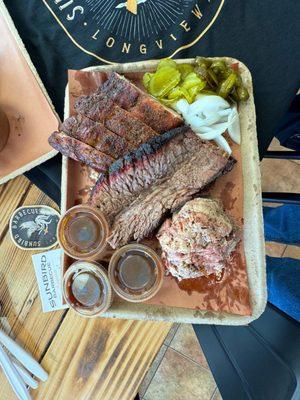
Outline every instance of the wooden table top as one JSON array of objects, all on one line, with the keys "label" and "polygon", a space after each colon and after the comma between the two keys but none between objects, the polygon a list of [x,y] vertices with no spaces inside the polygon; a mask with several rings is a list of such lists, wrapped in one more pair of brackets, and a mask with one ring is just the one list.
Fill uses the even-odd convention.
[{"label": "wooden table top", "polygon": [[[42,313],[37,284],[31,259],[33,252],[20,250],[12,243],[9,232],[9,220],[12,213],[16,208],[24,205],[43,204],[58,208],[50,199],[24,177],[21,176],[0,187],[0,299],[2,306],[0,327],[26,349],[30,351],[49,373],[49,380],[45,383],[40,383],[38,389],[31,392],[32,397],[37,399],[82,400],[125,400],[134,398],[140,384],[171,327],[170,323],[99,318],[87,319],[77,316],[71,309],[47,313]],[[15,396],[4,375],[0,370],[0,400],[14,400]]]}]

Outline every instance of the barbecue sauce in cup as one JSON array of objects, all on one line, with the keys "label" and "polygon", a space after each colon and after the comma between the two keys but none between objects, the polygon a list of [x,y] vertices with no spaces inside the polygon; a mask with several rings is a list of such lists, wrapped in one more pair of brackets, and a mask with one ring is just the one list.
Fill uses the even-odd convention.
[{"label": "barbecue sauce in cup", "polygon": [[85,205],[81,205],[70,208],[61,219],[58,225],[58,240],[60,245],[66,254],[76,259],[97,260],[101,258],[106,249],[106,241],[109,231],[108,224],[103,214],[95,208]]},{"label": "barbecue sauce in cup", "polygon": [[112,303],[112,291],[107,272],[102,265],[95,262],[91,262],[78,260],[69,267],[64,276],[63,283],[63,291],[66,302],[79,314],[86,317],[94,317],[98,316],[106,311]]},{"label": "barbecue sauce in cup", "polygon": [[142,302],[151,298],[157,293],[161,286],[163,278],[163,272],[162,263],[156,252],[147,246],[139,244],[132,243],[117,250],[112,256],[109,265],[109,277],[112,287],[119,296],[128,301],[133,302]]}]

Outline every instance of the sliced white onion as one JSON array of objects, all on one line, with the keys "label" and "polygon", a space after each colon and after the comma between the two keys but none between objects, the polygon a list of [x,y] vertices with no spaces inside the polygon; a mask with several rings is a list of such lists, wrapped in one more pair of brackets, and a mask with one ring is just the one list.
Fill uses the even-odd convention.
[{"label": "sliced white onion", "polygon": [[211,95],[198,95],[196,101],[190,105],[185,99],[179,100],[175,105],[175,109],[184,117],[185,121],[195,132],[202,140],[214,140],[227,152],[231,155],[231,148],[222,134],[227,131],[232,140],[240,145],[240,129],[238,112],[236,106],[230,107],[229,103],[226,100],[219,96]]},{"label": "sliced white onion", "polygon": [[175,103],[175,107],[176,111],[183,115],[188,113],[189,108],[189,104],[187,100],[183,99],[181,99]]},{"label": "sliced white onion", "polygon": [[[202,131],[195,131],[199,137],[204,140],[211,140],[215,139],[220,136],[224,133],[224,126],[219,127],[219,128],[215,125],[212,127],[203,127]],[[226,126],[225,129],[226,131]]]},{"label": "sliced white onion", "polygon": [[230,108],[229,104],[226,100],[219,96],[215,95],[200,95],[197,100],[190,105],[190,109],[193,113],[198,111],[200,109],[206,110],[208,113],[217,111],[215,110],[218,109],[225,109]]},{"label": "sliced white onion", "polygon": [[215,142],[222,148],[230,155],[231,155],[232,151],[228,143],[225,138],[221,135],[216,138],[215,137]]},{"label": "sliced white onion", "polygon": [[235,107],[233,109],[232,107],[232,112],[229,116],[228,119],[228,133],[229,135],[235,143],[240,144],[241,138],[240,132],[240,128],[239,117],[238,112],[236,107]]},{"label": "sliced white onion", "polygon": [[192,115],[192,117],[196,117],[199,121],[199,126],[209,126],[214,124],[220,121],[221,119],[225,121],[222,122],[226,122],[227,119],[225,119],[222,117],[217,113],[214,115],[213,115],[203,118],[198,114],[194,115]]},{"label": "sliced white onion", "polygon": [[226,117],[230,115],[231,113],[231,109],[229,108],[230,109],[221,110],[217,113],[221,116],[222,116]]}]

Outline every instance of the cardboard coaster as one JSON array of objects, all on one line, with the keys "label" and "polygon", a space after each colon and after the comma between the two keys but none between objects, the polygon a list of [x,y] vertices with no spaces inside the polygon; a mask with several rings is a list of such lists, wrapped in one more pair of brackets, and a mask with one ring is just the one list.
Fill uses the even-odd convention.
[{"label": "cardboard coaster", "polygon": [[10,233],[12,241],[14,242],[16,246],[24,250],[43,250],[51,248],[57,244],[57,226],[61,215],[54,209],[48,206],[40,205],[34,205],[32,206],[24,206],[15,210],[10,219]]}]

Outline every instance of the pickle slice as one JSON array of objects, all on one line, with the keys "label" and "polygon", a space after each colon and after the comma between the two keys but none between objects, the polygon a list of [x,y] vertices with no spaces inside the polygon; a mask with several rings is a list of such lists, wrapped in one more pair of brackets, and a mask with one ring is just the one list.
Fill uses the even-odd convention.
[{"label": "pickle slice", "polygon": [[169,58],[165,58],[167,59],[163,59],[158,63],[157,70],[158,70],[165,67],[169,67],[174,68],[176,69],[178,66],[175,61]]},{"label": "pickle slice", "polygon": [[160,98],[159,101],[163,104],[169,107],[173,107],[174,109],[176,102],[179,100],[175,99],[170,99]]},{"label": "pickle slice", "polygon": [[197,86],[200,90],[204,88],[206,85],[206,81],[200,77],[194,72],[190,72],[183,81],[181,85],[183,87],[187,89],[191,89],[193,87]]},{"label": "pickle slice", "polygon": [[150,80],[151,78],[154,74],[155,73],[145,73],[143,76],[142,81],[145,88],[148,89]]},{"label": "pickle slice", "polygon": [[238,64],[229,66],[223,59],[211,60],[213,61],[198,56],[195,61],[195,65],[184,63],[179,65],[171,58],[162,59],[158,64],[156,72],[152,73],[145,73],[143,77],[143,83],[147,91],[165,104],[175,103],[181,99],[185,99],[190,103],[194,102],[197,97],[202,94],[208,95],[215,94],[228,99],[232,102],[245,101],[250,97],[247,89],[243,86],[243,82],[238,70]]},{"label": "pickle slice", "polygon": [[149,93],[156,97],[163,97],[180,82],[180,72],[176,69],[172,67],[163,67],[158,70],[151,78],[149,82]]},{"label": "pickle slice", "polygon": [[197,94],[198,95],[200,93],[203,88],[203,86],[201,86],[197,85],[199,86],[194,86],[189,89],[188,88],[188,93],[189,93],[191,100],[192,98],[191,102],[193,102],[195,99]]},{"label": "pickle slice", "polygon": [[179,64],[178,63],[177,68],[181,74],[181,79],[184,80],[189,73],[194,72],[194,67],[190,64]]},{"label": "pickle slice", "polygon": [[168,99],[172,99],[173,101],[177,101],[182,98],[185,98],[190,104],[193,100],[193,98],[187,89],[180,86],[177,86],[171,90],[168,94]]}]

